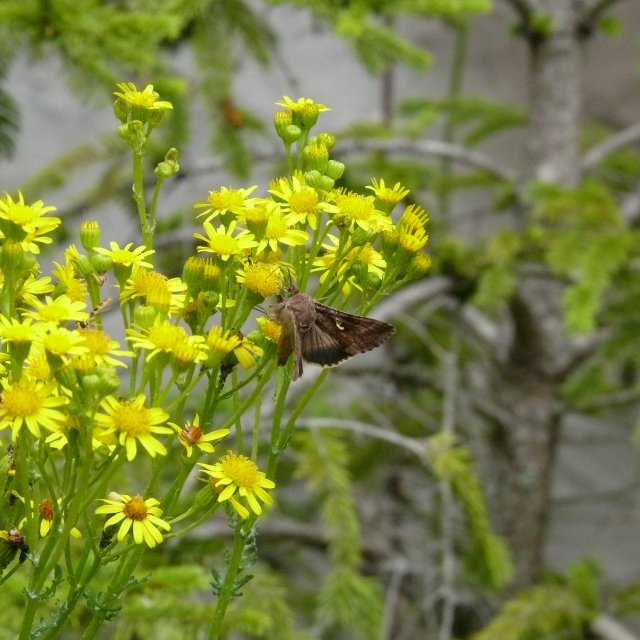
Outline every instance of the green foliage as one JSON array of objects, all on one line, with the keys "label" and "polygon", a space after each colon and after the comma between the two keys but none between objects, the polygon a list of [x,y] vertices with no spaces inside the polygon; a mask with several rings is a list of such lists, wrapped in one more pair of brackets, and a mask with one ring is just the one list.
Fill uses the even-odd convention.
[{"label": "green foliage", "polygon": [[458,444],[453,437],[445,433],[438,433],[428,439],[427,454],[434,473],[439,479],[448,483],[461,506],[472,542],[467,554],[467,568],[482,587],[496,590],[505,586],[512,577],[513,569],[509,551],[504,542],[492,533],[480,480],[474,468],[471,452],[468,448]]},{"label": "green foliage", "polygon": [[302,458],[299,473],[307,479],[314,495],[321,503],[321,515],[333,568],[322,589],[319,598],[319,613],[323,622],[340,627],[350,629],[366,640],[378,637],[382,624],[382,593],[375,580],[361,576],[359,572],[361,562],[360,529],[348,466],[350,458],[344,436],[338,433],[315,430],[298,435]]},{"label": "green foliage", "polygon": [[310,636],[297,629],[292,611],[289,605],[290,597],[281,578],[263,568],[256,573],[252,582],[247,585],[243,592],[243,598],[235,600],[225,620],[225,634],[229,634],[233,637],[242,633],[244,637],[259,640],[307,640]]},{"label": "green foliage", "polygon": [[586,628],[598,610],[598,586],[599,570],[593,562],[587,559],[578,561],[569,567],[565,575],[549,575],[542,584],[520,591],[504,605],[496,617],[481,631],[472,636],[472,640],[537,640],[583,640]]},{"label": "green foliage", "polygon": [[0,89],[0,157],[10,157],[14,150],[14,138],[17,132],[19,120],[18,111],[14,102],[4,90]]},{"label": "green foliage", "polygon": [[609,288],[616,272],[625,263],[632,245],[632,236],[624,226],[616,202],[604,184],[594,180],[586,180],[575,189],[566,189],[552,184],[533,184],[528,195],[534,206],[534,216],[541,226],[542,232],[541,238],[547,264],[558,275],[567,278],[569,282],[564,298],[566,327],[573,332],[591,332],[595,328],[596,316],[601,307],[604,294]]},{"label": "green foliage", "polygon": [[473,147],[488,138],[508,129],[524,125],[527,120],[527,112],[522,107],[493,102],[483,98],[464,96],[462,97],[449,97],[438,100],[433,100],[422,98],[414,98],[404,101],[400,108],[400,114],[412,119],[412,128],[427,127],[434,123],[438,118],[446,118],[449,124],[457,129],[463,128],[467,131],[462,136],[462,141],[466,146]]},{"label": "green foliage", "polygon": [[6,0],[0,6],[0,23],[16,47],[26,46],[34,55],[48,56],[52,48],[60,54],[78,89],[111,86],[120,80],[123,67],[134,72],[160,72],[164,66],[157,52],[160,44],[178,37],[182,24],[181,15],[175,12],[173,0],[159,0],[148,6],[129,0],[117,4],[88,0],[79,3],[73,0],[54,0],[44,3],[33,0]]}]

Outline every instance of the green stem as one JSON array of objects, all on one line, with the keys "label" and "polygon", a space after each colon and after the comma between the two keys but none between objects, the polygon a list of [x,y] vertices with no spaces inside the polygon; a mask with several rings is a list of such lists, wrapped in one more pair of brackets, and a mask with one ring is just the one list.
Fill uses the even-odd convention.
[{"label": "green stem", "polygon": [[208,636],[208,640],[219,640],[225,613],[234,593],[234,585],[240,566],[246,542],[246,537],[242,529],[242,525],[238,525],[235,530],[234,537],[234,542],[224,581],[219,594],[218,601]]}]

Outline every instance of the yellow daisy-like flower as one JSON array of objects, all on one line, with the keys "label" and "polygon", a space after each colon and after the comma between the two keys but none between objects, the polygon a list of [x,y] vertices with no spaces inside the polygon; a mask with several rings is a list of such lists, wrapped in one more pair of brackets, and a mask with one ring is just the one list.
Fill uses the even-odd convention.
[{"label": "yellow daisy-like flower", "polygon": [[127,329],[127,339],[132,345],[134,349],[147,349],[149,352],[145,361],[149,361],[160,353],[172,354],[177,346],[186,343],[198,348],[205,341],[201,335],[189,336],[186,331],[182,326],[174,325],[165,320],[157,318],[153,325],[148,330],[140,331],[133,329]]},{"label": "yellow daisy-like flower", "polygon": [[31,379],[42,382],[46,382],[50,380],[51,376],[51,369],[47,360],[42,343],[34,343],[26,363],[27,364],[25,372]]},{"label": "yellow daisy-like flower", "polygon": [[322,203],[319,207],[330,214],[333,222],[338,228],[347,228],[353,232],[357,226],[369,232],[380,232],[392,225],[390,218],[383,212],[375,208],[375,200],[373,196],[365,196],[357,193],[337,191],[333,196],[333,203]]},{"label": "yellow daisy-like flower", "polygon": [[161,519],[163,512],[158,506],[160,502],[154,498],[145,499],[138,495],[132,497],[128,495],[111,492],[108,499],[101,499],[105,504],[96,509],[95,514],[114,514],[105,522],[104,530],[121,522],[117,535],[117,539],[120,543],[131,529],[132,529],[135,544],[145,543],[148,547],[152,548],[163,542],[163,535],[160,530],[170,531],[171,527],[166,521]]},{"label": "yellow daisy-like flower", "polygon": [[276,322],[271,318],[261,316],[256,319],[260,332],[267,340],[277,345],[280,343],[282,331],[282,325]]},{"label": "yellow daisy-like flower", "polygon": [[364,245],[355,247],[348,252],[345,261],[349,263],[352,268],[354,267],[357,269],[360,265],[364,266],[367,273],[383,278],[386,267],[386,261],[381,254],[368,243]]},{"label": "yellow daisy-like flower", "polygon": [[261,348],[251,342],[248,338],[244,337],[218,326],[213,326],[209,331],[206,341],[212,353],[212,358],[211,365],[216,364],[222,360],[229,353],[233,352],[241,366],[246,369],[250,368],[256,364],[254,355],[262,356],[264,352]]},{"label": "yellow daisy-like flower", "polygon": [[302,97],[294,102],[290,97],[285,95],[281,100],[275,102],[275,104],[289,109],[293,112],[300,112],[309,107],[312,106],[320,112],[332,110],[323,104],[317,103],[312,99]]},{"label": "yellow daisy-like flower", "polygon": [[292,215],[298,223],[309,225],[313,230],[317,229],[317,218],[316,213],[319,202],[319,198],[317,192],[311,187],[305,184],[301,174],[294,174],[292,178],[282,178],[277,181],[269,191],[276,198],[282,201],[280,205],[283,211]]},{"label": "yellow daisy-like flower", "polygon": [[66,415],[57,408],[69,403],[67,398],[57,394],[57,385],[53,383],[44,383],[33,380],[23,375],[19,381],[12,384],[6,378],[0,379],[3,390],[0,399],[0,430],[11,426],[13,440],[15,441],[22,427],[26,426],[35,438],[41,438],[41,426],[51,431],[55,430],[60,423],[64,422]]},{"label": "yellow daisy-like flower", "polygon": [[192,455],[194,446],[201,450],[202,452],[213,453],[215,449],[212,443],[221,439],[230,433],[230,429],[219,429],[205,434],[200,425],[200,418],[197,413],[192,422],[182,426],[177,425],[173,423],[167,423],[177,432],[179,441],[185,447],[188,458]]},{"label": "yellow daisy-like flower", "polygon": [[87,305],[84,301],[77,301],[71,300],[68,295],[63,294],[54,299],[49,296],[45,296],[45,301],[35,300],[33,305],[34,309],[25,311],[23,315],[44,323],[49,323],[58,326],[70,321],[81,322],[87,321],[91,315],[85,310]]},{"label": "yellow daisy-like flower", "polygon": [[72,356],[81,356],[88,353],[89,349],[85,344],[84,338],[80,332],[76,330],[69,330],[63,327],[54,327],[46,333],[42,335],[40,339],[46,353],[62,359]]},{"label": "yellow daisy-like flower", "polygon": [[115,269],[120,268],[134,274],[141,267],[152,269],[153,265],[144,259],[156,252],[143,246],[139,246],[132,249],[133,243],[129,243],[122,247],[116,242],[110,240],[110,248],[108,249],[101,247],[95,247],[95,252],[110,258]]},{"label": "yellow daisy-like flower", "polygon": [[223,215],[230,212],[236,215],[241,215],[244,209],[252,204],[257,198],[249,198],[250,194],[257,189],[257,184],[245,189],[241,188],[237,189],[223,187],[217,191],[210,191],[206,203],[195,203],[193,207],[197,209],[201,208],[205,210],[197,214],[196,218],[207,216],[206,221],[208,222],[215,217]]},{"label": "yellow daisy-like flower", "polygon": [[382,204],[393,207],[410,193],[410,190],[405,187],[398,181],[393,187],[386,187],[384,179],[377,180],[376,178],[372,178],[372,185],[364,187],[371,190]]},{"label": "yellow daisy-like flower", "polygon": [[237,271],[237,282],[242,284],[251,291],[263,297],[275,295],[281,291],[282,287],[282,272],[277,264],[258,262],[246,264],[243,269]]},{"label": "yellow daisy-like flower", "polygon": [[173,431],[169,428],[161,425],[166,422],[169,414],[159,407],[145,408],[145,396],[141,394],[132,400],[119,400],[112,396],[107,397],[99,404],[104,413],[97,414],[95,419],[98,427],[96,438],[108,445],[118,443],[125,447],[127,458],[130,462],[136,457],[138,442],[154,458],[156,454],[167,455],[167,449],[155,438],[153,434],[167,434]]},{"label": "yellow daisy-like flower", "polygon": [[50,244],[53,240],[46,235],[58,227],[61,222],[60,218],[51,216],[45,217],[50,211],[54,211],[56,207],[46,206],[41,200],[29,205],[25,203],[22,193],[18,191],[18,198],[15,202],[7,192],[0,199],[0,237],[10,240],[20,241],[23,250],[38,254],[40,250],[36,243]]},{"label": "yellow daisy-like flower", "polygon": [[87,328],[79,329],[79,333],[82,337],[90,355],[94,358],[97,365],[102,365],[115,367],[128,365],[115,358],[120,357],[132,357],[134,354],[130,351],[120,349],[120,344],[108,334],[100,329],[88,327]]},{"label": "yellow daisy-like flower", "polygon": [[403,228],[408,232],[412,234],[417,231],[421,230],[424,231],[429,221],[429,216],[423,208],[416,204],[412,204],[405,209],[400,217],[399,226]]},{"label": "yellow daisy-like flower", "polygon": [[187,286],[179,277],[169,278],[163,274],[144,268],[138,269],[127,282],[121,293],[120,297],[122,302],[141,297],[144,298],[146,304],[155,308],[164,313],[176,313],[183,309]]},{"label": "yellow daisy-like flower", "polygon": [[[68,295],[71,300],[78,301],[84,301],[87,296],[87,290],[86,283],[82,280],[76,277],[75,269],[71,261],[67,259],[64,265],[54,261],[55,268],[51,270],[51,274],[55,277],[63,288],[64,292]],[[68,252],[65,252],[65,259],[68,255]]]},{"label": "yellow daisy-like flower", "polygon": [[4,343],[10,343],[27,345],[32,343],[38,339],[45,331],[46,325],[42,323],[34,323],[33,318],[25,318],[21,320],[14,318],[8,318],[0,313],[0,339]]},{"label": "yellow daisy-like flower", "polygon": [[[32,273],[27,276],[27,277],[20,290],[19,294],[20,306],[26,305],[35,306],[40,296],[50,293],[54,290],[54,286],[50,277],[47,276],[38,278]],[[84,301],[84,296],[79,299]],[[72,300],[76,300],[76,298],[71,298]]]},{"label": "yellow daisy-like flower", "polygon": [[277,251],[279,243],[291,246],[305,245],[309,237],[308,232],[294,228],[297,223],[296,217],[291,214],[286,214],[280,211],[274,211],[268,219],[265,231],[258,244],[257,253],[259,254],[268,247],[273,251]]},{"label": "yellow daisy-like flower", "polygon": [[114,92],[114,95],[131,107],[136,107],[148,111],[156,111],[173,110],[172,102],[159,100],[159,94],[153,90],[153,84],[148,84],[141,92],[137,89],[134,83],[129,82],[127,83],[119,83],[116,85],[119,91]]},{"label": "yellow daisy-like flower", "polygon": [[422,249],[426,244],[428,240],[428,236],[423,228],[412,230],[408,230],[401,226],[398,233],[398,245],[408,253],[416,253]]},{"label": "yellow daisy-like flower", "polygon": [[[46,537],[50,531],[55,517],[55,511],[53,505],[53,501],[49,498],[44,498],[40,503],[38,507],[38,511],[40,518],[40,522],[39,533],[42,538]],[[70,530],[70,534],[75,538],[81,538],[81,533],[75,526]],[[26,522],[26,518],[19,523],[19,528],[22,528]],[[63,499],[59,498],[56,504],[61,505]],[[60,521],[61,525],[65,520],[61,516]],[[31,503],[31,509],[35,506]]]},{"label": "yellow daisy-like flower", "polygon": [[209,222],[204,222],[203,226],[206,236],[195,232],[194,237],[205,242],[207,246],[198,246],[196,251],[212,253],[223,261],[227,261],[232,257],[243,254],[246,251],[250,250],[258,244],[254,238],[253,234],[246,230],[242,230],[234,236],[237,221],[233,220],[227,228],[223,225],[215,227]]},{"label": "yellow daisy-like flower", "polygon": [[[257,515],[261,515],[262,509],[260,502],[271,505],[272,499],[265,489],[274,489],[275,483],[267,478],[265,473],[260,471],[255,463],[249,457],[228,452],[217,464],[211,465],[203,463],[198,463],[204,473],[210,477],[209,482],[213,489],[220,492],[218,496],[218,502],[223,502],[229,500],[237,514],[244,519],[250,515],[250,511]],[[249,509],[240,502],[239,497],[248,505]]]}]

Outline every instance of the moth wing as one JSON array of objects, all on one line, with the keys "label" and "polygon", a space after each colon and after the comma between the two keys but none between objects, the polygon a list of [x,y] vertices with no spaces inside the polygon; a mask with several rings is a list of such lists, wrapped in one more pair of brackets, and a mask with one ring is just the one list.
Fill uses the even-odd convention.
[{"label": "moth wing", "polygon": [[314,325],[306,332],[302,334],[302,354],[305,360],[324,366],[334,366],[352,357],[357,354],[366,352],[378,346],[394,333],[394,328],[387,323],[372,319],[347,313],[316,303],[316,319]]},{"label": "moth wing", "polygon": [[346,313],[324,305],[316,303],[316,326],[325,333],[335,335],[349,357],[369,351],[381,345],[395,332],[395,328],[386,322],[362,316]]},{"label": "moth wing", "polygon": [[301,343],[302,356],[306,361],[323,366],[333,366],[355,355],[350,353],[341,339],[342,337],[326,332],[316,324],[301,334]]}]

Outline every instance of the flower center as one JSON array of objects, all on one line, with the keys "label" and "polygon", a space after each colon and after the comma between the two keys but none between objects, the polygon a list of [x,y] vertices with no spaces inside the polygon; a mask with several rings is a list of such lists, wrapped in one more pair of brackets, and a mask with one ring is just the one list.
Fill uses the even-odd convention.
[{"label": "flower center", "polygon": [[286,235],[288,227],[284,219],[276,216],[273,216],[269,218],[265,234],[267,238],[277,239],[282,237]]},{"label": "flower center", "polygon": [[143,498],[140,496],[134,496],[124,504],[123,510],[122,510],[126,517],[135,521],[144,521],[148,514],[148,510]]},{"label": "flower center", "polygon": [[37,390],[30,386],[20,383],[6,390],[2,395],[2,404],[7,414],[12,417],[25,417],[35,415],[41,407],[41,397]]},{"label": "flower center", "polygon": [[233,454],[227,454],[221,458],[220,462],[224,475],[232,480],[238,487],[253,488],[259,486],[260,482],[259,470],[255,463],[246,456]]},{"label": "flower center", "polygon": [[185,330],[181,326],[165,325],[151,327],[149,334],[149,339],[156,347],[166,351],[171,351],[177,342],[184,340],[187,338]]},{"label": "flower center", "polygon": [[314,189],[307,187],[302,190],[292,193],[289,199],[289,204],[293,212],[300,213],[310,213],[314,211],[318,203],[318,196]]},{"label": "flower center", "polygon": [[39,514],[44,520],[52,521],[54,517],[54,514],[52,500],[49,498],[45,498],[40,502],[39,509]]},{"label": "flower center", "polygon": [[361,196],[359,195],[351,195],[340,199],[337,203],[341,211],[356,220],[368,220],[371,216],[374,209],[370,197]]},{"label": "flower center", "polygon": [[113,418],[113,422],[119,430],[133,437],[136,437],[148,434],[150,424],[148,408],[136,406],[130,403],[126,403],[119,406],[114,413]]},{"label": "flower center", "polygon": [[236,254],[240,253],[240,248],[236,239],[226,235],[217,235],[210,238],[209,243],[209,247],[212,252],[219,255],[224,256],[236,255]]}]

